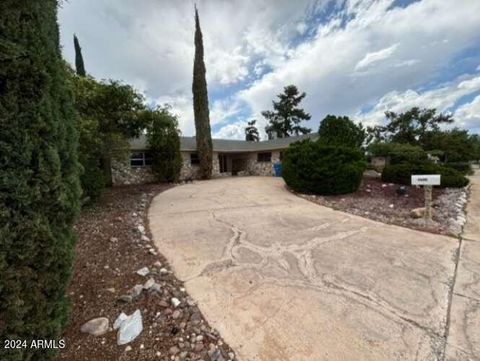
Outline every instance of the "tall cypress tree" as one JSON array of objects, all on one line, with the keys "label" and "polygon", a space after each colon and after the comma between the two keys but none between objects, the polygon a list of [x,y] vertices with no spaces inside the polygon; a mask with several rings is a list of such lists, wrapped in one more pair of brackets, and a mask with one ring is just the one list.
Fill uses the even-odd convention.
[{"label": "tall cypress tree", "polygon": [[67,318],[68,308],[66,293],[72,269],[75,239],[72,225],[78,212],[80,191],[78,176],[77,147],[77,137],[74,125],[74,114],[71,90],[66,80],[66,67],[61,57],[57,19],[57,0],[1,0],[0,5],[0,232],[0,340],[11,339],[27,340],[27,348],[6,349],[0,346],[0,357],[1,361],[36,360],[51,360],[56,350],[30,348],[31,340],[45,339],[60,340]]},{"label": "tall cypress tree", "polygon": [[195,51],[192,88],[196,134],[197,152],[198,150],[200,161],[200,175],[202,179],[207,179],[211,178],[212,172],[212,143],[209,113],[208,95],[206,77],[206,70],[204,62],[204,53],[202,33],[200,27],[198,12],[195,5]]},{"label": "tall cypress tree", "polygon": [[86,74],[82,52],[77,36],[74,33],[74,39],[75,57],[76,71],[79,76],[85,77],[87,75]]}]

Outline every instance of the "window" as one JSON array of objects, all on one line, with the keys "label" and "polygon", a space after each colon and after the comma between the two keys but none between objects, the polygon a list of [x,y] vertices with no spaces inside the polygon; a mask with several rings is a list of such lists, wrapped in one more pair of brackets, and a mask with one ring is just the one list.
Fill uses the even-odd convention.
[{"label": "window", "polygon": [[265,153],[258,153],[257,156],[257,161],[260,162],[271,162],[271,152],[267,152]]},{"label": "window", "polygon": [[130,159],[130,163],[132,167],[137,167],[148,166],[152,164],[152,157],[150,152],[132,152],[131,155]]},{"label": "window", "polygon": [[283,160],[283,156],[284,152],[282,151],[280,151],[279,156],[279,160],[282,161]]},{"label": "window", "polygon": [[190,158],[191,165],[196,165],[200,164],[200,160],[198,154],[199,153],[191,153]]},{"label": "window", "polygon": [[151,166],[153,161],[152,154],[149,152],[145,152],[144,155],[144,164],[148,166]]}]

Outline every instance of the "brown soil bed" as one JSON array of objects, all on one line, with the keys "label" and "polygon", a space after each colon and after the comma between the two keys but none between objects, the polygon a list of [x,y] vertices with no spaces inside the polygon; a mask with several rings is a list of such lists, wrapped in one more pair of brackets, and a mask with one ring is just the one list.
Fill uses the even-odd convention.
[{"label": "brown soil bed", "polygon": [[[172,273],[164,257],[157,253],[152,242],[144,238],[152,239],[148,230],[147,209],[152,197],[170,187],[163,185],[143,185],[108,189],[96,205],[84,210],[76,226],[79,236],[73,277],[69,292],[72,305],[70,321],[65,334],[66,348],[60,352],[58,360],[78,361],[109,360],[115,361],[130,360],[215,360],[221,361],[235,358],[232,351],[222,340],[216,331],[209,326],[193,301],[183,289],[183,285]],[[137,309],[141,311],[143,322],[143,331],[139,336],[127,345],[117,346],[117,331],[111,329],[105,335],[94,336],[80,332],[82,325],[91,319],[99,317],[108,317],[111,326],[121,312],[129,315]],[[133,286],[145,283],[151,276],[161,287],[161,292],[151,292],[144,290],[139,297],[130,302],[119,301],[119,297],[126,294]],[[151,274],[146,277],[139,276],[136,271],[145,266],[150,268]],[[139,224],[145,226],[146,232],[142,242]],[[173,296],[182,302],[175,308],[171,302]]]},{"label": "brown soil bed", "polygon": [[465,193],[465,189],[447,189],[433,188],[433,221],[425,222],[424,218],[418,219],[411,217],[411,211],[416,208],[425,207],[424,188],[413,186],[405,186],[406,195],[398,195],[397,190],[402,186],[395,184],[382,182],[380,178],[365,177],[358,191],[352,194],[329,196],[322,196],[298,194],[302,197],[319,204],[332,208],[382,222],[445,235],[458,236],[461,230],[463,217],[463,205],[461,199]]}]

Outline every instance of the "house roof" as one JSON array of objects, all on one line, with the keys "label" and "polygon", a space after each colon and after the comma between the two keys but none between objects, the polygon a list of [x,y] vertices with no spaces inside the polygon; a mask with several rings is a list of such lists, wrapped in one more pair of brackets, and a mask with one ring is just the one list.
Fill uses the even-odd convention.
[{"label": "house roof", "polygon": [[[218,139],[212,139],[213,147],[213,151],[218,152],[232,153],[239,152],[250,152],[274,150],[287,148],[292,143],[297,141],[309,139],[314,140],[318,138],[318,134],[316,133],[302,135],[285,138],[280,138],[257,142],[240,140]],[[180,151],[196,151],[196,137],[180,137]],[[143,135],[138,138],[132,139],[130,142],[130,148],[133,150],[144,150],[148,148],[146,137],[147,136]]]}]

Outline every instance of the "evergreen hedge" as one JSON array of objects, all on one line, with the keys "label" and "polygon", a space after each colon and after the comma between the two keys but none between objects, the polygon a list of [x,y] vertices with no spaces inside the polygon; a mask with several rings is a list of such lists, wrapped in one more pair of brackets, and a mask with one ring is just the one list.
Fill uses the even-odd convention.
[{"label": "evergreen hedge", "polygon": [[[65,295],[72,270],[75,239],[72,225],[79,210],[80,189],[78,175],[77,146],[71,91],[66,80],[66,73],[60,52],[56,0],[34,0],[30,1],[2,0],[0,4],[0,285],[0,340],[11,339],[25,340],[28,344],[32,339],[59,340],[68,317],[68,303]],[[57,352],[53,349],[40,349],[30,348],[6,349],[0,346],[0,361],[33,360],[51,360]]]},{"label": "evergreen hedge", "polygon": [[320,194],[341,194],[353,192],[357,190],[361,182],[364,171],[366,167],[363,154],[360,150],[348,147],[329,145],[325,145],[321,143],[308,140],[291,144],[284,153],[282,164],[282,176],[289,187],[296,191],[300,192]]},{"label": "evergreen hedge", "polygon": [[461,173],[451,168],[431,163],[423,162],[425,163],[411,163],[405,162],[397,164],[389,165],[385,167],[382,173],[382,181],[410,185],[411,183],[411,174],[441,174],[441,187],[463,187],[469,184],[468,179]]}]

